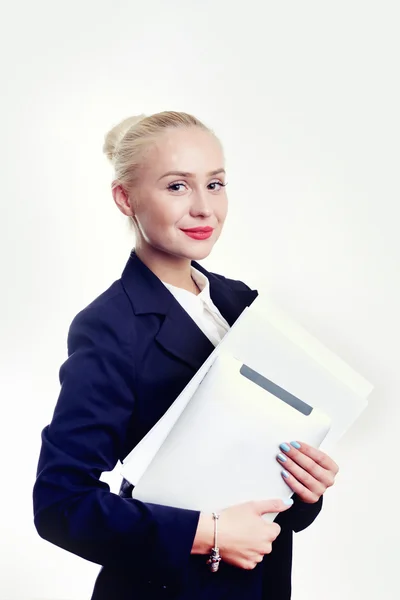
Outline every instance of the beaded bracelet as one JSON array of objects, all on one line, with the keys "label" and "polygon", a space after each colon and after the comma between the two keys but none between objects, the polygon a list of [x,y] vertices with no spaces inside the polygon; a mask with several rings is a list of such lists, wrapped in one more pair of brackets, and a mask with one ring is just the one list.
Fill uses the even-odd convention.
[{"label": "beaded bracelet", "polygon": [[213,512],[214,526],[214,546],[211,550],[210,556],[207,562],[207,566],[208,564],[211,572],[217,572],[219,568],[219,564],[221,560],[221,556],[219,554],[218,541],[218,537],[217,539],[218,533],[217,522],[220,516],[219,514]]}]

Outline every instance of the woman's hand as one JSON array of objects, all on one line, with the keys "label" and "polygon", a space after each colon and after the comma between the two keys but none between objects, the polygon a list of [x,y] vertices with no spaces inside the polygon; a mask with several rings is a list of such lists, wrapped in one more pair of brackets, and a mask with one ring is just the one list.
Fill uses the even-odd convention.
[{"label": "woman's hand", "polygon": [[281,452],[277,456],[277,460],[284,468],[282,475],[289,486],[304,503],[316,503],[324,493],[326,489],[334,484],[335,478],[339,470],[338,465],[326,454],[320,450],[301,442],[291,442],[290,444],[284,443],[280,445]]},{"label": "woman's hand", "polygon": [[281,528],[277,523],[265,521],[261,515],[268,513],[279,513],[291,508],[278,498],[277,500],[253,501],[230,507],[221,512],[219,522],[218,542],[220,550],[220,554],[223,561],[243,569],[253,569],[262,561],[265,554],[272,553],[272,543],[279,535]]},{"label": "woman's hand", "polygon": [[[229,563],[237,567],[248,570],[253,569],[262,561],[265,554],[269,554],[272,549],[272,543],[278,536],[281,530],[280,526],[276,523],[263,520],[262,515],[268,513],[279,513],[288,509],[293,504],[287,505],[281,500],[252,501],[229,507],[221,511],[218,521],[218,543],[220,556],[224,562]],[[213,544],[213,534],[214,528],[212,515],[201,513],[198,528],[192,553],[208,554]]]}]

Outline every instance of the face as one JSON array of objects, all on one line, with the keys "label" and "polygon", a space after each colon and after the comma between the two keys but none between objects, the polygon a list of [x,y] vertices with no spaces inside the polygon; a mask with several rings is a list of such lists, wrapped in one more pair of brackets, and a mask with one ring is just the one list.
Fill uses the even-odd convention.
[{"label": "face", "polygon": [[220,235],[227,213],[227,198],[224,186],[225,180],[223,149],[213,135],[196,127],[169,130],[148,148],[144,156],[136,182],[130,191],[124,210],[115,198],[120,209],[126,214],[132,214],[140,240],[136,240],[142,245],[148,245],[154,250],[180,258],[198,260],[207,257]]}]

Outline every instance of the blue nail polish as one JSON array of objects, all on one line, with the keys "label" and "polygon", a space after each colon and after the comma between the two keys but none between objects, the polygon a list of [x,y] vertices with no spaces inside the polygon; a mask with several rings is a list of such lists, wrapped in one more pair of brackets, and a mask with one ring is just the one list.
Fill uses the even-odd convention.
[{"label": "blue nail polish", "polygon": [[283,462],[287,461],[287,459],[284,455],[283,456],[280,452],[277,456],[279,460]]},{"label": "blue nail polish", "polygon": [[299,442],[293,441],[289,443],[295,448],[298,449],[302,446],[298,443]]},{"label": "blue nail polish", "polygon": [[287,471],[283,470],[282,469],[282,473],[283,477],[287,478],[289,477],[289,473]]},{"label": "blue nail polish", "polygon": [[293,503],[293,499],[291,498],[287,499],[284,499],[283,502],[285,505],[291,506]]},{"label": "blue nail polish", "polygon": [[283,451],[288,452],[290,449],[289,445],[285,443],[283,443],[279,446]]}]

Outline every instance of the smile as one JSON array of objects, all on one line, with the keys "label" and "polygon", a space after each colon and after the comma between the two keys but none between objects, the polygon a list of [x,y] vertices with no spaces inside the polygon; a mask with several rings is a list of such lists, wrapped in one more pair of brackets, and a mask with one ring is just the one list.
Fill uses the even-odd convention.
[{"label": "smile", "polygon": [[183,233],[184,233],[193,239],[202,240],[204,240],[210,238],[214,230],[210,227],[204,227],[204,228],[182,229]]}]

